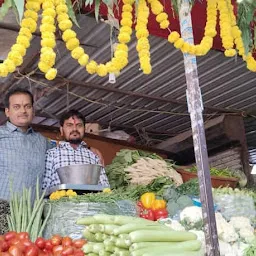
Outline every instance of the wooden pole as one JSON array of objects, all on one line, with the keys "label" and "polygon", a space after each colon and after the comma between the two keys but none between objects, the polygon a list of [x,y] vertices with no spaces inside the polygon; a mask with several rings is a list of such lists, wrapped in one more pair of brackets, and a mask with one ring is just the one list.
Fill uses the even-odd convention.
[{"label": "wooden pole", "polygon": [[[197,167],[200,190],[200,199],[202,204],[202,208],[206,246],[206,256],[218,256],[220,255],[214,207],[211,182],[207,148],[205,136],[204,124],[202,112],[203,110],[203,104],[201,92],[199,85],[196,57],[188,54],[184,54],[184,62],[187,87],[187,98],[188,110],[190,114],[192,131],[193,137],[194,149]],[[182,39],[189,43],[194,43],[194,42],[189,0],[181,0],[180,5],[179,16]]]}]

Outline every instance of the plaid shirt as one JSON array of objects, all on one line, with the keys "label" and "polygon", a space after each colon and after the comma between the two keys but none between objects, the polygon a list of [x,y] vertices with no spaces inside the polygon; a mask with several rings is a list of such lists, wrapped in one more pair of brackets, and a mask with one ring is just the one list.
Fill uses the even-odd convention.
[{"label": "plaid shirt", "polygon": [[[47,189],[57,185],[61,184],[57,171],[58,168],[71,165],[82,164],[100,164],[100,159],[89,149],[83,140],[80,145],[75,149],[72,148],[69,142],[61,141],[58,146],[54,148],[47,151],[46,158],[46,167],[45,171],[42,185],[43,189]],[[103,167],[100,176],[99,184],[105,186],[109,186],[108,178]]]},{"label": "plaid shirt", "polygon": [[[10,180],[12,183],[12,188],[14,192],[21,193],[24,187],[30,187],[34,188],[36,184],[37,176],[41,184],[45,167],[45,154],[50,145],[45,137],[34,131],[31,127],[25,132],[8,121],[4,125],[0,126],[0,198],[8,200],[10,199]],[[32,189],[32,198],[34,195],[34,189]]]}]

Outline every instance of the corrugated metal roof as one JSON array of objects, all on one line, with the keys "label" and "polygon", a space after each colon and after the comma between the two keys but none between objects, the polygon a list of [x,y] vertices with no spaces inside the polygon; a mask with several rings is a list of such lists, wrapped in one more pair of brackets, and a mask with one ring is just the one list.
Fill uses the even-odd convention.
[{"label": "corrugated metal roof", "polygon": [[[133,34],[132,41],[129,45],[129,64],[117,78],[115,84],[110,84],[107,77],[103,78],[94,75],[90,75],[72,59],[63,42],[58,39],[56,51],[58,56],[56,64],[59,76],[65,78],[56,80],[50,82],[35,74],[26,78],[18,77],[12,79],[12,76],[0,79],[1,87],[1,94],[5,92],[10,88],[16,86],[30,87],[35,91],[41,92],[36,102],[36,113],[38,117],[33,122],[48,125],[57,125],[56,119],[68,108],[78,109],[86,116],[87,120],[92,120],[100,122],[104,126],[112,125],[113,129],[121,128],[140,139],[138,129],[142,135],[148,134],[139,142],[153,144],[168,137],[176,135],[181,132],[190,129],[190,121],[186,105],[186,84],[182,54],[165,40],[161,38],[150,36],[152,72],[150,75],[145,75],[140,71],[138,57],[136,50],[136,41]],[[207,55],[197,59],[199,79],[205,107],[213,107],[224,108],[229,112],[236,110],[256,112],[256,85],[256,74],[248,71],[243,61],[239,58],[227,58],[220,52],[212,50]],[[94,19],[85,15],[80,15],[79,21],[81,28],[76,28],[78,36],[86,52],[96,61],[106,63],[111,57],[110,37],[110,26],[104,22],[96,23]],[[38,72],[37,67],[39,45],[38,37],[33,37],[32,48],[28,52],[28,56],[35,56],[33,59],[28,57],[27,65],[22,71],[23,73]],[[206,108],[205,115],[206,120],[213,117],[211,115],[218,111]],[[256,140],[248,134],[248,142],[250,147],[256,147]],[[250,133],[253,128],[249,125],[245,127]],[[108,88],[114,88],[120,91],[108,91]],[[102,88],[93,89],[93,85],[98,85]],[[127,92],[131,92],[139,95],[127,95]],[[256,122],[254,117],[252,123]],[[142,94],[146,96],[141,98]]]}]

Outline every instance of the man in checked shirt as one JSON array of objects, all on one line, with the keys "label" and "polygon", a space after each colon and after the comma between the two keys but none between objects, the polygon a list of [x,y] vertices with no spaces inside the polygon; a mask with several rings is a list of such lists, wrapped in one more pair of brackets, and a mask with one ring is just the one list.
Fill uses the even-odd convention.
[{"label": "man in checked shirt", "polygon": [[[61,141],[58,146],[47,151],[46,156],[46,167],[45,171],[42,185],[43,189],[47,189],[57,185],[61,184],[57,171],[58,168],[71,165],[82,164],[100,164],[100,160],[98,156],[89,149],[87,145],[83,140],[85,132],[85,118],[79,111],[71,110],[64,114],[60,119],[60,129],[61,135],[65,141]],[[100,176],[99,185],[109,186],[108,178],[107,177],[104,168],[102,168]]]}]

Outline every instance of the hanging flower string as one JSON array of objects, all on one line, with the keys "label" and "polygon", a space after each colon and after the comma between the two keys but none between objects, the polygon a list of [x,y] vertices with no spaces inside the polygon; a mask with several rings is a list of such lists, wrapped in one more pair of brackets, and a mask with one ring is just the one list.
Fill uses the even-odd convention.
[{"label": "hanging flower string", "polygon": [[122,18],[121,23],[120,33],[118,37],[119,43],[118,43],[114,52],[114,57],[110,61],[105,64],[97,64],[97,62],[89,59],[91,58],[86,54],[84,50],[81,46],[76,34],[72,29],[72,23],[68,15],[68,9],[64,0],[60,0],[58,6],[56,6],[58,25],[61,31],[63,32],[62,37],[63,40],[66,44],[66,48],[71,52],[71,56],[75,59],[77,59],[79,64],[85,68],[89,74],[94,74],[96,73],[100,76],[104,77],[109,73],[113,73],[118,72],[124,68],[128,63],[128,48],[127,43],[131,41],[132,27],[132,13],[134,0],[123,0]]},{"label": "hanging flower string", "polygon": [[147,5],[145,0],[139,0],[138,5],[138,7],[137,24],[135,28],[136,32],[136,38],[138,39],[136,48],[139,56],[140,64],[142,70],[144,74],[149,74],[151,73],[152,69],[150,61],[150,44],[148,39],[149,33],[147,26],[149,13],[149,9]]},{"label": "hanging flower string", "polygon": [[23,57],[25,56],[27,48],[30,46],[30,42],[32,38],[32,33],[36,31],[37,25],[38,14],[37,14],[40,9],[40,5],[41,5],[40,1],[27,0],[25,6],[26,10],[24,13],[24,17],[21,22],[21,27],[19,31],[18,35],[16,39],[16,43],[12,46],[10,52],[9,52],[7,57],[1,65],[0,63],[0,76],[2,77],[6,77],[9,73],[13,73],[18,66],[22,65],[23,61]]},{"label": "hanging flower string", "polygon": [[57,69],[53,68],[56,58],[56,54],[54,51],[55,45],[56,47],[55,32],[56,32],[55,21],[56,14],[54,2],[50,0],[44,0],[43,4],[42,5],[43,12],[42,13],[42,20],[40,28],[41,36],[41,49],[40,60],[38,64],[39,69],[45,74],[46,79],[51,80],[52,80],[56,77],[57,73]]},{"label": "hanging flower string", "polygon": [[[54,67],[56,58],[56,54],[53,49],[56,45],[55,36],[55,22],[56,14],[59,29],[62,31],[62,38],[65,43],[67,49],[71,52],[71,56],[90,74],[96,74],[103,77],[110,73],[118,73],[128,65],[128,44],[131,40],[133,20],[133,7],[135,0],[122,0],[123,4],[122,11],[120,32],[118,36],[118,43],[114,50],[113,58],[105,64],[99,64],[90,58],[89,56],[81,46],[76,34],[72,28],[73,24],[68,14],[68,8],[66,4],[66,0],[27,0],[25,7],[24,17],[21,22],[21,27],[15,44],[12,46],[7,58],[0,66],[0,76],[5,77],[23,63],[23,58],[32,38],[32,33],[36,31],[37,26],[38,12],[42,6],[42,21],[40,27],[42,37],[41,44],[40,60],[38,64],[39,69],[45,74],[46,79],[51,80],[56,77],[57,71]],[[200,43],[196,45],[185,42],[177,31],[170,31],[169,26],[168,14],[164,11],[164,5],[158,0],[137,0],[138,10],[137,23],[135,28],[136,32],[136,37],[138,41],[136,47],[138,53],[141,69],[144,74],[150,74],[152,70],[150,59],[150,46],[148,38],[149,32],[147,28],[149,13],[149,5],[152,12],[156,17],[156,20],[159,24],[160,29],[167,29],[171,32],[168,37],[168,41],[173,44],[175,48],[180,49],[182,53],[188,53],[192,55],[201,56],[207,54],[213,45],[213,39],[217,34],[216,28],[217,22],[217,12],[219,11],[220,36],[222,41],[222,45],[225,50],[224,53],[226,57],[232,57],[239,54],[247,64],[247,68],[251,71],[256,72],[256,62],[251,53],[246,54],[242,38],[242,34],[237,24],[236,18],[231,0],[207,0],[207,19],[203,37]]]}]

